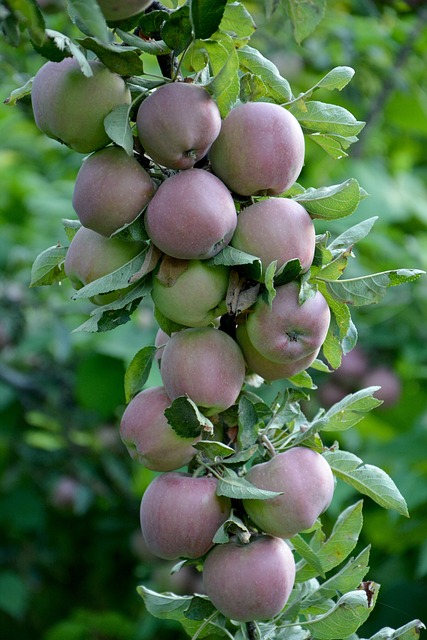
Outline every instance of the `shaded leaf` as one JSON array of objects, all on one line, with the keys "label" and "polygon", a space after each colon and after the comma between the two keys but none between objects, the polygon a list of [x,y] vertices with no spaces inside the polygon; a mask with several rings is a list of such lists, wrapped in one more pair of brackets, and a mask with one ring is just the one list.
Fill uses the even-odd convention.
[{"label": "shaded leaf", "polygon": [[263,500],[272,498],[281,495],[282,492],[276,492],[257,488],[257,487],[245,479],[238,476],[235,472],[227,468],[224,471],[224,476],[218,480],[217,491],[217,495],[237,499],[254,499]]},{"label": "shaded leaf", "polygon": [[111,42],[112,38],[112,34],[108,27],[100,7],[96,0],[69,0],[68,5],[68,11],[72,21],[82,32],[90,36],[94,36],[103,42]]},{"label": "shaded leaf", "polygon": [[83,74],[87,77],[92,77],[93,73],[88,61],[79,47],[67,36],[57,31],[49,29],[46,29],[46,33],[49,38],[51,38],[60,51],[69,53],[75,58],[78,63]]},{"label": "shaded leaf", "polygon": [[[225,62],[219,71],[216,71],[213,80],[204,87],[214,98],[219,108],[222,118],[225,118],[228,113],[238,100],[240,91],[240,85],[238,73],[239,67],[239,63],[236,50],[233,47],[231,50],[223,47],[224,51]],[[221,47],[223,43],[219,43]]]},{"label": "shaded leaf", "polygon": [[143,64],[138,52],[127,46],[122,46],[115,43],[106,43],[94,38],[87,37],[87,38],[76,39],[83,47],[95,53],[101,62],[113,72],[123,76],[139,75],[143,73]]},{"label": "shaded leaf", "polygon": [[193,401],[187,396],[180,396],[174,400],[164,413],[169,424],[180,437],[187,438],[197,438],[204,430],[213,434],[213,425],[199,410]]},{"label": "shaded leaf", "polygon": [[219,458],[228,457],[236,452],[235,450],[221,442],[208,440],[199,440],[193,447],[202,452],[205,456],[215,461]]},{"label": "shaded leaf", "polygon": [[241,47],[249,40],[256,28],[253,18],[244,5],[240,2],[227,2],[225,9],[219,28],[221,32],[226,34],[233,39],[235,46]]},{"label": "shaded leaf", "polygon": [[324,16],[326,8],[326,0],[286,0],[286,7],[293,26],[295,40],[299,44],[313,32]]},{"label": "shaded leaf", "polygon": [[216,32],[222,20],[227,0],[217,0],[213,3],[212,0],[190,0],[190,18],[195,38],[202,39],[207,39]]},{"label": "shaded leaf", "polygon": [[50,247],[37,256],[32,266],[31,273],[30,287],[39,286],[51,285],[60,281],[67,277],[64,271],[64,265],[63,265],[68,248],[66,247],[56,245],[51,247]]},{"label": "shaded leaf", "polygon": [[161,36],[166,44],[177,55],[183,51],[191,42],[193,38],[192,25],[190,18],[190,8],[188,4],[185,4],[169,14],[167,21],[163,25],[161,29]]},{"label": "shaded leaf", "polygon": [[246,45],[237,50],[241,70],[254,74],[260,78],[267,88],[268,92],[268,96],[278,103],[283,103],[287,102],[292,98],[292,94],[290,86],[287,80],[282,77],[277,67],[269,60],[262,55],[258,50]]},{"label": "shaded leaf", "polygon": [[129,120],[129,116],[131,105],[122,104],[114,108],[104,119],[104,127],[107,134],[111,140],[124,149],[129,156],[132,156],[133,152],[133,138],[132,131]]},{"label": "shaded leaf", "polygon": [[259,421],[257,412],[254,404],[243,394],[240,398],[238,408],[238,429],[237,438],[240,448],[243,450],[255,444],[257,440],[259,431]]},{"label": "shaded leaf", "polygon": [[241,534],[243,533],[249,540],[250,534],[247,528],[242,520],[236,516],[233,511],[232,511],[229,517],[221,526],[215,534],[212,540],[216,544],[224,544],[228,542],[231,536],[237,532]]},{"label": "shaded leaf", "polygon": [[124,378],[125,399],[127,404],[137,393],[141,391],[148,378],[153,360],[157,350],[156,346],[149,345],[139,350],[132,359],[126,370]]}]

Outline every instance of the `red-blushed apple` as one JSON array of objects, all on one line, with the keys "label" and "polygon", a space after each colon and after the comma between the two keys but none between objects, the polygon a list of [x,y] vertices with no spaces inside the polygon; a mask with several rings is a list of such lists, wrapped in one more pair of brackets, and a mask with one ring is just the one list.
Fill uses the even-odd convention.
[{"label": "red-blushed apple", "polygon": [[120,435],[131,457],[139,462],[148,469],[161,472],[177,470],[189,463],[192,458],[197,452],[192,445],[201,438],[181,438],[168,423],[164,411],[172,404],[163,387],[158,386],[145,389],[132,398],[124,411],[120,425]]},{"label": "red-blushed apple", "polygon": [[169,177],[161,184],[148,206],[145,216],[146,231],[152,241],[161,251],[170,256],[182,259],[206,259],[214,256],[230,242],[237,223],[237,215],[233,199],[228,189],[217,177],[205,170],[192,168]]},{"label": "red-blushed apple", "polygon": [[[130,242],[117,238],[108,238],[84,227],[80,227],[71,242],[67,252],[64,264],[64,270],[72,285],[75,289],[79,289],[88,284],[118,269],[123,266],[142,251],[145,245],[138,242]],[[128,288],[108,293],[100,294],[90,299],[95,304],[106,304],[120,297]]]},{"label": "red-blushed apple", "polygon": [[254,523],[258,527],[265,533],[282,538],[289,538],[313,526],[316,520],[327,508],[332,501],[335,485],[334,477],[330,466],[324,457],[317,452],[306,447],[295,447],[278,454],[266,462],[257,464],[251,467],[245,478],[258,488],[284,493],[276,497],[265,500],[252,499],[243,501],[244,508]]},{"label": "red-blushed apple", "polygon": [[167,258],[166,263],[172,267],[166,271],[161,268],[153,278],[152,297],[154,304],[164,316],[176,323],[190,327],[199,327],[206,326],[212,323],[221,315],[227,312],[225,298],[228,286],[230,268],[223,265],[214,266],[207,265],[205,261],[195,260],[187,261]]},{"label": "red-blushed apple", "polygon": [[382,407],[384,408],[392,406],[398,402],[401,396],[402,390],[402,384],[401,380],[395,372],[389,367],[382,365],[373,368],[367,372],[360,381],[360,388],[364,388],[372,386],[380,386],[381,388],[373,394],[378,399],[383,401]]},{"label": "red-blushed apple", "polygon": [[264,271],[272,261],[277,261],[277,269],[281,268],[288,260],[299,259],[302,272],[306,272],[312,264],[315,248],[315,229],[311,217],[301,204],[288,198],[268,198],[248,206],[239,213],[235,232],[230,243],[234,247],[251,255],[257,256],[262,263]]},{"label": "red-blushed apple", "polygon": [[153,0],[97,0],[97,1],[106,20],[113,21],[123,20],[138,14],[147,8],[152,4]]},{"label": "red-blushed apple", "polygon": [[286,109],[278,105],[265,102],[247,102],[232,109],[223,121],[220,133],[210,149],[209,156],[214,173],[234,192],[241,195],[253,195],[264,193],[271,195],[279,195],[293,185],[300,173],[304,163],[305,145],[303,132],[297,119]]},{"label": "red-blushed apple", "polygon": [[140,518],[142,534],[149,550],[158,557],[165,559],[189,558],[194,559],[201,557],[213,546],[213,538],[217,530],[229,518],[231,507],[230,499],[216,495],[217,479],[208,476],[195,477],[182,472],[167,472],[158,476],[150,483],[143,496],[140,508]]},{"label": "red-blushed apple", "polygon": [[48,61],[39,70],[34,77],[31,94],[33,112],[35,121],[40,130],[50,137],[66,145],[79,153],[89,153],[106,146],[111,141],[104,128],[104,119],[115,107],[131,104],[131,94],[122,77],[112,72],[99,61],[88,61],[93,74],[90,78],[83,74],[76,59],[68,57],[59,62]]},{"label": "red-blushed apple", "polygon": [[259,296],[247,319],[247,331],[250,342],[265,358],[280,363],[292,362],[305,357],[319,350],[325,339],[330,325],[330,310],[325,298],[319,290],[300,305],[299,298],[299,284],[296,280],[276,288],[276,295],[271,306],[263,296]]},{"label": "red-blushed apple", "polygon": [[76,178],[73,195],[73,205],[82,225],[108,237],[126,225],[132,222],[141,213],[155,192],[155,184],[149,175],[134,157],[128,156],[124,149],[113,146],[109,146],[94,153],[84,160]]},{"label": "red-blushed apple", "polygon": [[247,544],[242,544],[233,539],[228,543],[217,545],[210,551],[204,563],[203,574],[203,582],[206,593],[216,608],[225,616],[230,619],[243,622],[269,620],[281,612],[289,598],[294,585],[296,569],[293,554],[285,541],[276,537],[255,534]]},{"label": "red-blushed apple", "polygon": [[228,334],[214,327],[184,329],[174,334],[167,342],[162,353],[161,366],[161,375],[166,392],[173,401],[178,397],[186,395],[208,415],[212,415],[225,410],[235,403],[243,385],[245,374],[245,362],[239,346]]},{"label": "red-blushed apple", "polygon": [[269,360],[259,353],[253,346],[248,337],[246,323],[240,323],[236,330],[236,339],[242,351],[249,372],[257,374],[265,380],[269,382],[294,376],[306,369],[312,364],[318,355],[318,350],[296,361],[291,361],[284,363],[279,363]]},{"label": "red-blushed apple", "polygon": [[154,344],[157,348],[155,356],[155,360],[158,362],[159,366],[164,348],[166,344],[170,337],[166,332],[159,328],[156,334]]},{"label": "red-blushed apple", "polygon": [[188,169],[205,156],[221,130],[221,117],[217,104],[205,89],[199,85],[183,82],[173,82],[161,86],[154,90],[140,105],[137,115],[137,130],[140,141],[147,155],[155,162],[172,169]]}]

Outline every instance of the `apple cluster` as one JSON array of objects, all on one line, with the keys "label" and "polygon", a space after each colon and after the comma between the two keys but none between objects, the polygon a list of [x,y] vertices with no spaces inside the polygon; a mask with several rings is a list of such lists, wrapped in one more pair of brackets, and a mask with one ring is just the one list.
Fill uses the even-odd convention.
[{"label": "apple cluster", "polygon": [[[204,590],[221,613],[239,621],[267,620],[281,611],[288,599],[295,580],[295,563],[288,539],[311,526],[331,502],[335,484],[329,465],[321,454],[306,447],[294,447],[250,467],[245,478],[257,489],[278,492],[275,498],[234,500],[217,494],[218,476],[199,468],[195,473],[181,470],[197,458],[200,437],[183,437],[169,424],[168,411],[176,398],[188,397],[204,415],[213,419],[236,405],[249,372],[269,381],[292,377],[313,364],[327,335],[331,312],[320,291],[300,302],[300,276],[309,270],[315,253],[315,229],[309,213],[296,201],[282,195],[296,182],[304,163],[304,135],[296,118],[284,107],[268,102],[246,102],[234,107],[223,119],[215,101],[203,87],[190,81],[168,82],[154,89],[141,101],[135,116],[136,144],[133,156],[110,142],[103,121],[114,108],[132,103],[126,82],[97,61],[90,61],[93,76],[84,77],[75,58],[66,58],[59,63],[47,62],[34,77],[32,100],[35,120],[41,131],[85,156],[75,182],[73,206],[81,224],[70,244],[63,268],[76,290],[116,270],[140,253],[147,243],[125,240],[120,232],[139,219],[159,258],[152,274],[152,299],[157,312],[175,329],[168,334],[160,328],[156,341],[162,386],[144,389],[131,398],[121,418],[120,435],[131,456],[158,474],[143,495],[140,513],[142,533],[149,549],[162,559],[204,559]],[[241,312],[231,313],[229,304],[231,275],[237,270],[247,285],[252,278],[223,260],[213,260],[227,247],[256,258],[261,268],[251,282],[257,295]],[[251,534],[248,540],[233,536],[226,544],[214,544],[215,533],[230,517],[232,507],[241,509]],[[291,261],[299,261],[298,275],[276,287],[273,301],[268,298],[264,279],[273,262],[278,273]],[[126,289],[94,296],[93,303],[103,305],[124,295]],[[134,3],[137,12],[145,3]],[[121,3],[110,6],[115,13]]]}]

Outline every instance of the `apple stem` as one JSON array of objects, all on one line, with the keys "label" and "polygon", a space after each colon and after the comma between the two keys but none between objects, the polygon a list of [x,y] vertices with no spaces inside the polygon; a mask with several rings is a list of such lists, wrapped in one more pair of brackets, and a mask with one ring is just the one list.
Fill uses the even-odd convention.
[{"label": "apple stem", "polygon": [[273,457],[277,455],[276,451],[272,443],[269,439],[265,433],[261,437],[261,443],[265,448],[267,450],[271,457]]}]

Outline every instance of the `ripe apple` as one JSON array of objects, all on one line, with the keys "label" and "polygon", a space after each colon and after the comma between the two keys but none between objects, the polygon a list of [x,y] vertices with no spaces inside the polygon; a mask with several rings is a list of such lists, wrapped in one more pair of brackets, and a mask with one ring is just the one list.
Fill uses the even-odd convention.
[{"label": "ripe apple", "polygon": [[[65,273],[70,280],[73,287],[79,289],[93,281],[106,275],[120,268],[141,252],[145,244],[136,242],[129,242],[116,238],[108,238],[84,227],[80,227],[71,242],[67,252],[64,264]],[[96,304],[108,304],[122,295],[128,288],[95,296],[90,300]]]},{"label": "ripe apple", "polygon": [[208,416],[225,410],[235,403],[243,385],[245,374],[245,363],[241,350],[235,341],[227,334],[220,330],[209,327],[184,329],[172,335],[164,347],[161,362],[161,375],[166,392],[172,400],[178,397],[186,395],[197,405],[201,407]]},{"label": "ripe apple", "polygon": [[274,362],[266,358],[258,351],[253,346],[249,339],[245,322],[238,325],[236,332],[236,339],[241,349],[249,371],[260,376],[265,380],[269,382],[276,380],[289,378],[296,375],[310,366],[317,357],[319,350],[316,351],[298,360],[281,363]]},{"label": "ripe apple", "polygon": [[246,477],[249,482],[261,489],[284,492],[279,496],[265,500],[252,499],[243,501],[245,510],[257,527],[268,534],[282,538],[289,538],[300,532],[312,527],[316,520],[327,508],[332,500],[335,485],[334,478],[330,466],[322,455],[313,450],[303,447],[295,447],[278,454],[266,462],[252,466]]},{"label": "ripe apple", "polygon": [[105,146],[111,142],[104,128],[104,119],[114,108],[131,102],[131,94],[124,81],[118,74],[112,72],[99,61],[88,61],[93,73],[92,77],[87,77],[83,74],[77,61],[73,58],[66,58],[59,62],[47,62],[39,70],[34,77],[31,94],[34,119],[40,130],[50,137],[81,153],[89,153]]},{"label": "ripe apple", "polygon": [[217,530],[229,518],[231,507],[230,499],[216,495],[217,481],[214,477],[195,477],[182,472],[167,472],[158,476],[150,483],[143,496],[140,508],[141,531],[148,549],[155,555],[164,559],[190,558],[194,559],[203,556],[213,545],[213,538]]},{"label": "ripe apple", "polygon": [[275,296],[271,308],[263,296],[259,296],[251,312],[247,318],[247,331],[250,342],[265,358],[280,363],[292,362],[305,357],[319,350],[325,339],[328,331],[330,320],[330,312],[329,307],[323,295],[318,290],[314,296],[307,299],[300,305],[299,300],[299,284],[295,280],[287,284],[277,287]]},{"label": "ripe apple", "polygon": [[276,260],[278,269],[291,259],[299,259],[301,266],[302,272],[307,271],[312,264],[315,248],[315,229],[311,218],[307,211],[297,202],[288,198],[268,198],[251,205],[241,211],[238,216],[236,229],[230,244],[240,250],[258,257],[262,263],[264,271],[270,263]]},{"label": "ripe apple", "polygon": [[138,14],[147,8],[152,4],[153,0],[97,0],[97,1],[106,20],[111,21],[123,20]]},{"label": "ripe apple", "polygon": [[400,379],[396,373],[389,367],[383,365],[372,368],[362,378],[360,382],[360,388],[363,388],[371,386],[380,386],[381,388],[374,394],[376,398],[383,401],[382,407],[384,408],[392,406],[399,401],[402,391],[402,384]]},{"label": "ripe apple", "polygon": [[140,214],[155,192],[155,184],[149,175],[134,157],[128,156],[124,149],[113,146],[109,146],[94,153],[84,160],[78,173],[75,184],[73,196],[73,206],[83,226],[91,229],[107,237],[131,222]]},{"label": "ripe apple", "polygon": [[174,82],[160,86],[141,102],[137,115],[137,128],[140,141],[147,155],[155,162],[172,169],[188,169],[205,156],[221,130],[221,117],[217,104],[202,86],[183,82]]},{"label": "ripe apple", "polygon": [[124,411],[120,425],[120,435],[131,457],[139,462],[148,469],[162,472],[176,470],[189,463],[192,458],[197,452],[192,445],[201,438],[181,438],[169,424],[164,414],[165,410],[172,404],[163,387],[159,386],[145,389],[132,398]]},{"label": "ripe apple", "polygon": [[200,327],[209,325],[217,318],[226,312],[225,296],[228,288],[229,268],[223,265],[215,266],[208,266],[205,261],[195,260],[188,261],[172,259],[176,276],[173,275],[169,283],[161,269],[153,279],[152,298],[156,306],[164,316],[177,323],[190,327]]},{"label": "ripe apple", "polygon": [[233,199],[228,189],[217,177],[205,170],[192,168],[169,177],[161,184],[148,206],[145,217],[145,223],[147,234],[158,248],[167,255],[182,259],[207,259],[217,254],[231,239],[237,223],[237,215]]},{"label": "ripe apple", "polygon": [[246,622],[254,620],[268,620],[280,613],[287,601],[294,585],[296,569],[293,555],[287,543],[280,538],[262,535],[257,535],[252,537],[248,544],[242,544],[235,540],[214,547],[209,553],[204,563],[203,574],[203,582],[206,593],[216,608],[226,617],[237,621]]},{"label": "ripe apple", "polygon": [[288,189],[297,179],[301,171],[304,161],[305,145],[303,132],[297,120],[287,109],[275,104],[264,102],[247,102],[232,109],[223,121],[220,133],[211,148],[209,155],[214,173],[233,191],[241,195],[254,195],[262,193],[269,195],[279,195]]}]

